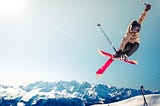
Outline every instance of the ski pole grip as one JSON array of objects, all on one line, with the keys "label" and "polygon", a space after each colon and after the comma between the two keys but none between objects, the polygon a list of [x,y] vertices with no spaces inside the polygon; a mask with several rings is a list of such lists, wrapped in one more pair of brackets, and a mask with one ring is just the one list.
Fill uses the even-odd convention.
[{"label": "ski pole grip", "polygon": [[141,89],[145,88],[143,87],[145,86],[141,86]]},{"label": "ski pole grip", "polygon": [[97,26],[101,26],[101,24],[99,23],[97,23]]}]

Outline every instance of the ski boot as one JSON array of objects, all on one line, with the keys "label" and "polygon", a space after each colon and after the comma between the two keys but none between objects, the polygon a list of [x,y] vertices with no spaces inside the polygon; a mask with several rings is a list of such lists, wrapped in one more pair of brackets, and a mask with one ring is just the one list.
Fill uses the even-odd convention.
[{"label": "ski boot", "polygon": [[120,59],[125,60],[127,60],[128,56],[126,54],[122,54],[120,58]]}]

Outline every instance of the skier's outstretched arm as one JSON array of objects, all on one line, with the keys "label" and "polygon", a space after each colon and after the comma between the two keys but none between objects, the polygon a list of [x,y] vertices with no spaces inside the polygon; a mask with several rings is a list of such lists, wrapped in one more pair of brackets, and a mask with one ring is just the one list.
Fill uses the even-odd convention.
[{"label": "skier's outstretched arm", "polygon": [[140,24],[142,24],[142,23],[144,20],[148,11],[151,9],[151,5],[149,4],[147,4],[145,9],[142,13],[138,20],[136,21]]}]

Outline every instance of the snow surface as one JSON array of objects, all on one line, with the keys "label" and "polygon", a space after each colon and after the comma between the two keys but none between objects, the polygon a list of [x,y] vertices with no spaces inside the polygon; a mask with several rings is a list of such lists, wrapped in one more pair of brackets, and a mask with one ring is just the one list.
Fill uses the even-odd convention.
[{"label": "snow surface", "polygon": [[[93,105],[94,106],[145,106],[144,103],[144,101],[143,96],[137,96],[135,97],[121,101],[114,103],[107,104],[103,104]],[[145,95],[147,103],[148,103],[148,106],[160,106],[160,94],[152,94],[150,95]]]}]

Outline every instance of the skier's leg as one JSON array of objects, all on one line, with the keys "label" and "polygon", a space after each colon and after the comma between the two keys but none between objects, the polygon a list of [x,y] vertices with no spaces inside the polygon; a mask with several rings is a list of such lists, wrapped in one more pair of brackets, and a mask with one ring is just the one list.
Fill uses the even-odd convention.
[{"label": "skier's leg", "polygon": [[[114,53],[114,58],[122,58],[123,60],[123,56],[130,50],[132,45],[130,45],[132,44],[128,42],[125,46],[124,50],[122,51],[123,50],[119,50],[115,55]],[[127,55],[127,57],[128,57],[128,56]]]},{"label": "skier's leg", "polygon": [[139,47],[139,43],[135,42],[136,43],[132,43],[132,46],[129,51],[126,52],[127,57],[128,56],[131,56]]},{"label": "skier's leg", "polygon": [[132,46],[132,44],[128,42],[125,46],[124,51],[123,49],[123,54],[127,53],[131,48]]}]

